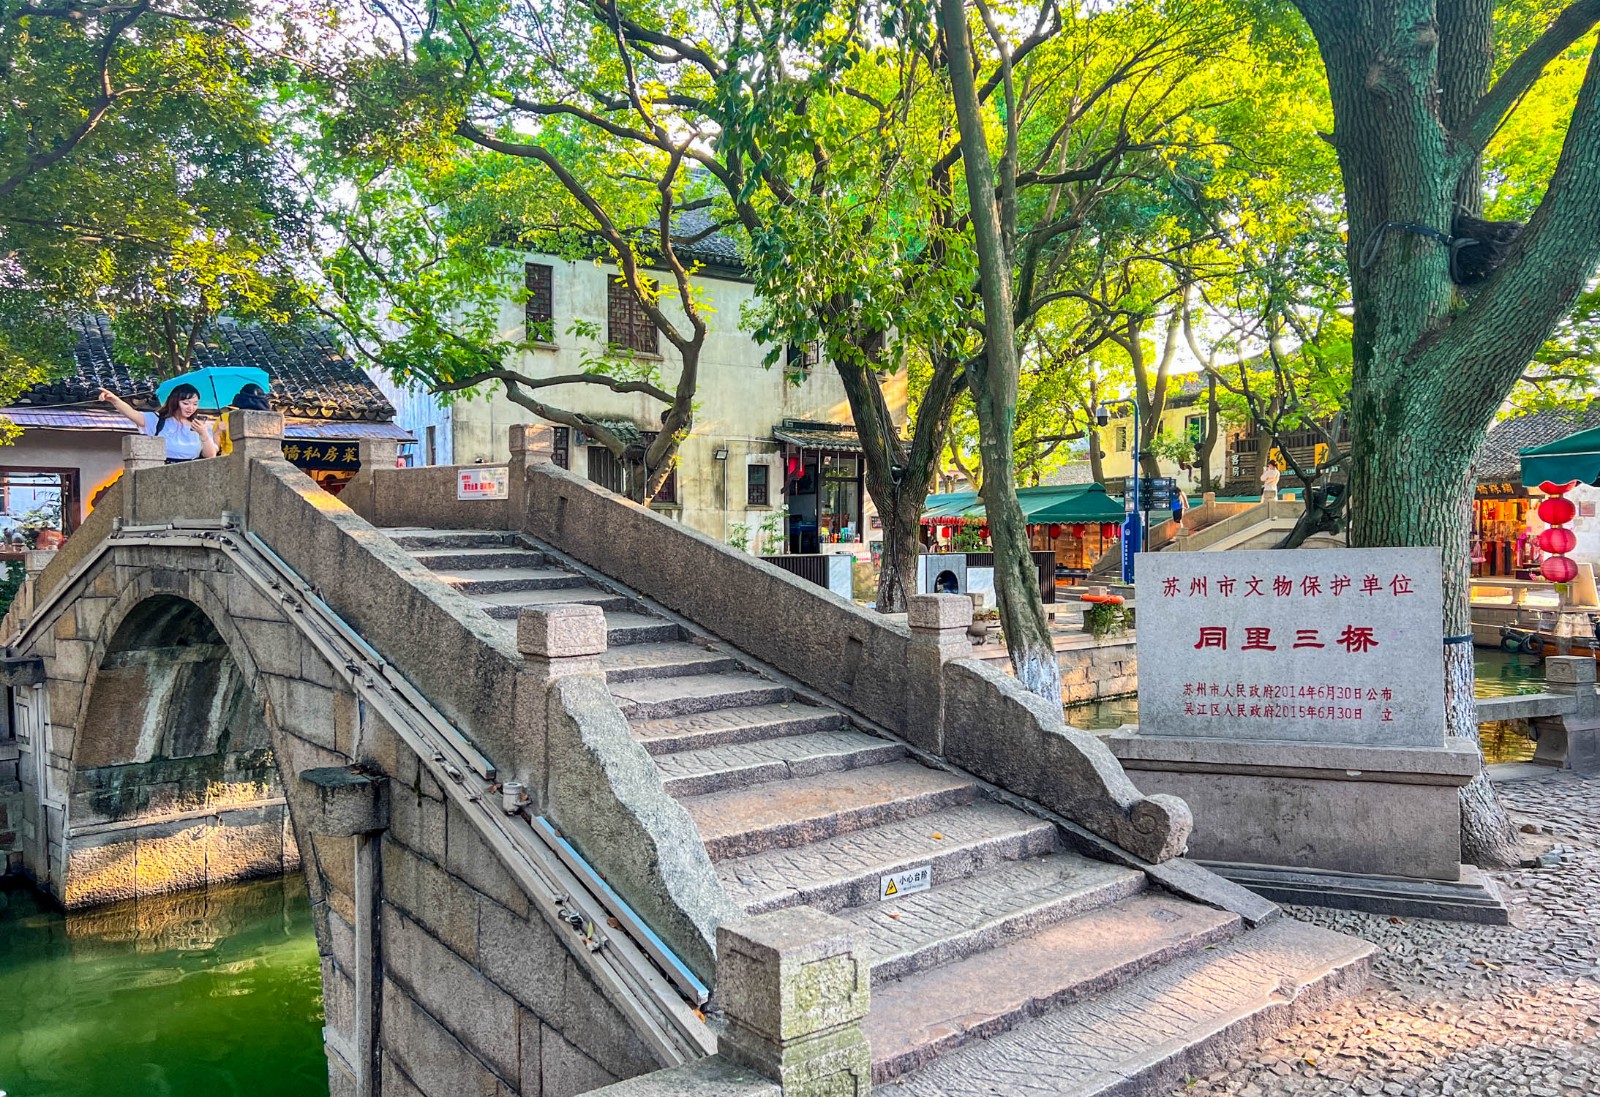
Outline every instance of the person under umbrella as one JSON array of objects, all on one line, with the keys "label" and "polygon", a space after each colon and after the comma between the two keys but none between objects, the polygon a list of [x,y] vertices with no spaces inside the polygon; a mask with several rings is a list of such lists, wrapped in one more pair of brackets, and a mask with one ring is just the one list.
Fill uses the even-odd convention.
[{"label": "person under umbrella", "polygon": [[167,463],[214,457],[218,454],[218,446],[211,432],[209,423],[197,416],[200,400],[198,389],[191,385],[183,384],[172,389],[158,412],[140,412],[109,390],[102,388],[98,395],[144,434],[160,438],[165,442]]}]

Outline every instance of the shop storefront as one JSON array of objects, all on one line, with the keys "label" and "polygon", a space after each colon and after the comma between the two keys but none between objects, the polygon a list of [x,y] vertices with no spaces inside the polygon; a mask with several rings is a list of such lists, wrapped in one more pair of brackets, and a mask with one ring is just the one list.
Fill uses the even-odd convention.
[{"label": "shop storefront", "polygon": [[1528,526],[1538,500],[1531,497],[1528,489],[1513,480],[1478,484],[1474,495],[1471,552],[1473,577],[1533,578],[1540,554],[1535,536]]},{"label": "shop storefront", "polygon": [[784,447],[784,500],[787,510],[789,553],[806,554],[821,552],[820,545],[857,543],[869,540],[864,529],[865,496],[861,446],[854,428],[844,425],[787,420],[773,431],[774,436]]}]

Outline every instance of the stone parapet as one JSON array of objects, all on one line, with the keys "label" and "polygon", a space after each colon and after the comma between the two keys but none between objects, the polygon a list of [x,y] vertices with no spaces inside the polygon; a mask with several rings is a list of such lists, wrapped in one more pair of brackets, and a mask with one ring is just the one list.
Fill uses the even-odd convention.
[{"label": "stone parapet", "polygon": [[1035,801],[1144,860],[1159,863],[1183,854],[1192,823],[1189,810],[1176,795],[1146,795],[1136,788],[1114,755],[1094,735],[1063,725],[1059,707],[1023,690],[1012,678],[985,663],[971,658],[953,661],[944,667],[945,724],[944,755],[953,763],[1016,794]]}]

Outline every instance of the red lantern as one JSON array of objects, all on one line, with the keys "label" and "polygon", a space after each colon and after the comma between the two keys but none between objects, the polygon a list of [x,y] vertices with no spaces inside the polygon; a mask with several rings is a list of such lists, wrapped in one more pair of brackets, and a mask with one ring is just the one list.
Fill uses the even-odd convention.
[{"label": "red lantern", "polygon": [[1081,539],[1085,536],[1086,528],[1083,523],[1076,523],[1071,526],[1072,536],[1076,539]]},{"label": "red lantern", "polygon": [[1550,527],[1540,533],[1537,540],[1540,548],[1545,552],[1559,555],[1571,552],[1576,546],[1578,540],[1572,530],[1562,527]]},{"label": "red lantern", "polygon": [[990,532],[988,524],[986,523],[979,526],[979,533],[980,537],[987,539]]},{"label": "red lantern", "polygon": [[1103,539],[1113,539],[1117,537],[1119,529],[1116,523],[1102,523],[1100,527],[1100,534]]},{"label": "red lantern", "polygon": [[1538,508],[1538,517],[1551,526],[1561,525],[1571,520],[1576,515],[1576,506],[1571,500],[1558,496],[1553,496],[1542,501]]},{"label": "red lantern", "polygon": [[1062,532],[1062,526],[1059,524],[1051,524],[1048,529],[1049,535],[1052,540],[1060,537]]},{"label": "red lantern", "polygon": [[1570,582],[1576,577],[1578,569],[1576,563],[1569,557],[1562,555],[1548,556],[1542,563],[1541,572],[1544,578],[1554,583],[1562,584]]},{"label": "red lantern", "polygon": [[1576,480],[1559,485],[1547,480],[1541,483],[1538,490],[1546,495],[1553,496],[1563,495],[1573,489],[1578,484]]}]

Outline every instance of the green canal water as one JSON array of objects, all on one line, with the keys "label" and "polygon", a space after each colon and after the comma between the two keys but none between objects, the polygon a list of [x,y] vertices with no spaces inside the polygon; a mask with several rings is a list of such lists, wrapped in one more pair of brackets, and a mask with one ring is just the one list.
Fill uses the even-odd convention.
[{"label": "green canal water", "polygon": [[0,892],[0,1091],[16,1097],[327,1097],[327,1070],[321,1040],[322,1011],[319,963],[304,879],[297,874],[281,879],[214,888],[67,915],[51,909],[33,890],[18,886]]},{"label": "green canal water", "polygon": [[[1544,686],[1543,668],[1538,657],[1475,648],[1475,694],[1481,698],[1541,692]],[[1089,731],[1106,731],[1137,722],[1138,708],[1136,697],[1126,697],[1070,706],[1065,709],[1066,720],[1072,726]],[[1534,745],[1527,737],[1525,724],[1519,720],[1481,725],[1479,734],[1489,763],[1523,761],[1533,757]]]}]

